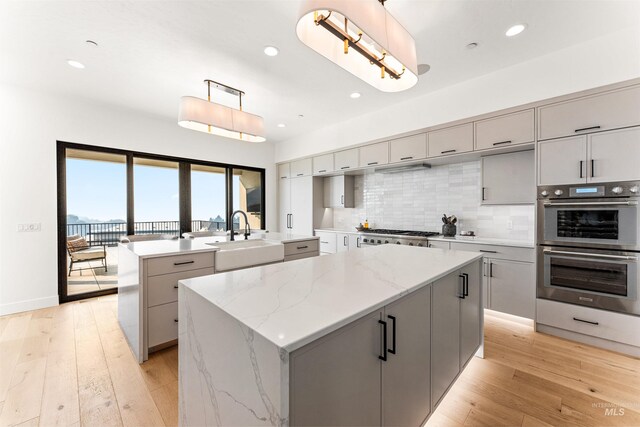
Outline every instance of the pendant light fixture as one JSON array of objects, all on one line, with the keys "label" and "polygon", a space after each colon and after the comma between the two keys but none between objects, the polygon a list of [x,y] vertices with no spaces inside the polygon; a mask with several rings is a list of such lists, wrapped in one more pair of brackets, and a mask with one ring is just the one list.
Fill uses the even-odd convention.
[{"label": "pendant light fixture", "polygon": [[[207,100],[190,96],[183,96],[180,100],[178,124],[183,127],[220,136],[251,142],[262,142],[266,140],[264,136],[264,121],[262,117],[242,111],[242,97],[245,92],[211,80],[203,80],[207,86]],[[212,87],[239,97],[239,110],[219,104],[211,102],[211,91]]]},{"label": "pendant light fixture", "polygon": [[346,70],[383,92],[396,92],[412,88],[417,82],[417,57],[414,39],[384,7],[385,0],[304,0],[296,31],[299,39],[309,47]]}]

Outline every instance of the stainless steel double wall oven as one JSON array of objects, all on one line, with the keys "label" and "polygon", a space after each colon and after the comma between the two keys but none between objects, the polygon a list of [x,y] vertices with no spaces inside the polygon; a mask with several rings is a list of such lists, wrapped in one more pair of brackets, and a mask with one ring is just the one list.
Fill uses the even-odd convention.
[{"label": "stainless steel double wall oven", "polygon": [[588,184],[557,186],[543,186],[538,188],[538,260],[537,297],[630,314],[640,315],[640,303],[639,299],[640,273],[638,269],[638,260],[640,256],[640,210],[638,205],[640,188],[640,181],[599,184]]}]

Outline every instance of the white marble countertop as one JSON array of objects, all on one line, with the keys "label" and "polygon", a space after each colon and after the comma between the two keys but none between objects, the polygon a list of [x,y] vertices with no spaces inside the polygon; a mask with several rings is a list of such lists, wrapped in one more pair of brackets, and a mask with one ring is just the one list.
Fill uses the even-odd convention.
[{"label": "white marble countertop", "polygon": [[275,344],[281,349],[291,352],[369,313],[482,257],[480,253],[461,251],[449,251],[433,248],[416,248],[407,246],[383,245],[330,255],[206,276],[180,281],[181,285],[190,289]]},{"label": "white marble countertop", "polygon": [[[160,240],[125,243],[120,243],[119,245],[126,247],[141,258],[148,258],[204,252],[214,252],[220,249],[210,243],[226,242],[229,241],[229,236],[212,236],[210,237],[202,237],[190,239]],[[250,240],[262,239],[275,242],[286,243],[317,239],[317,236],[309,236],[272,232],[264,233],[252,233],[249,237]],[[241,234],[234,237],[237,242],[245,239]]]},{"label": "white marble countertop", "polygon": [[513,240],[496,238],[482,237],[478,237],[472,238],[463,236],[449,237],[437,236],[428,238],[429,241],[438,241],[449,242],[464,243],[481,244],[505,246],[528,248],[535,248],[533,241],[519,240]]}]

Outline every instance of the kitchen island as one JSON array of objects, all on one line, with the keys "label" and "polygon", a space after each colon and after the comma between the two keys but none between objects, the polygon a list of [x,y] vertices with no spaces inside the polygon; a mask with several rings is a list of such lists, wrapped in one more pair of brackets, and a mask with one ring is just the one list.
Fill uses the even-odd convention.
[{"label": "kitchen island", "polygon": [[179,400],[180,422],[182,426],[219,425],[421,425],[429,416],[470,359],[482,344],[482,308],[481,253],[389,245],[179,281]]}]

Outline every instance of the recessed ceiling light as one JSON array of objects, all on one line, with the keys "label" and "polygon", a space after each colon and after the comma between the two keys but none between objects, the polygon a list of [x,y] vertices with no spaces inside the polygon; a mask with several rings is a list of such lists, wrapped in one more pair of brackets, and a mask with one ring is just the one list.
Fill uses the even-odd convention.
[{"label": "recessed ceiling light", "polygon": [[273,56],[271,57],[278,55],[279,51],[278,48],[277,48],[273,46],[266,46],[264,49],[264,53],[268,56]]},{"label": "recessed ceiling light", "polygon": [[517,35],[524,31],[526,28],[526,24],[517,24],[512,26],[506,31],[505,35],[508,37],[512,37]]},{"label": "recessed ceiling light", "polygon": [[72,67],[79,69],[84,69],[85,67],[85,65],[75,60],[68,59],[70,60],[67,60],[68,65],[69,65]]},{"label": "recessed ceiling light", "polygon": [[430,70],[430,65],[428,64],[419,64],[418,67],[418,74],[421,75],[425,74],[426,73]]},{"label": "recessed ceiling light", "polygon": [[287,126],[283,123],[281,123],[276,126],[280,128],[284,128]]},{"label": "recessed ceiling light", "polygon": [[350,96],[352,99],[356,99],[361,97],[361,94],[357,92],[354,92],[350,94]]},{"label": "recessed ceiling light", "polygon": [[478,43],[476,42],[472,42],[466,45],[467,49],[476,49],[474,48],[478,47]]}]

